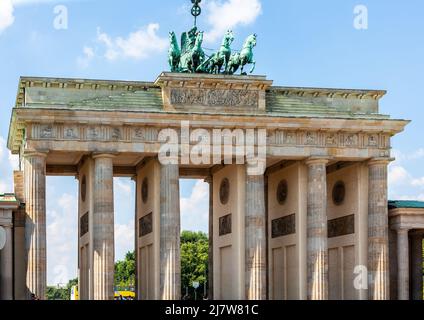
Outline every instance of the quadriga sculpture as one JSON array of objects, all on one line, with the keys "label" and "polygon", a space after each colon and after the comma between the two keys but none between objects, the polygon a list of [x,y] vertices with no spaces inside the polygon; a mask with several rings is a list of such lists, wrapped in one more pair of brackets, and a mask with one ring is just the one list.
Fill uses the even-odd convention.
[{"label": "quadriga sculpture", "polygon": [[252,69],[251,67],[250,73],[253,73],[255,69],[256,63],[254,59],[253,53],[253,49],[257,43],[257,35],[253,34],[248,37],[245,42],[243,48],[240,53],[236,53],[232,54],[227,68],[226,73],[230,74],[234,74],[241,66],[241,75],[247,75],[244,71],[244,67],[248,64],[253,64]]},{"label": "quadriga sculpture", "polygon": [[223,39],[220,49],[215,53],[208,57],[202,48],[204,33],[197,30],[197,27],[193,27],[190,31],[183,33],[181,37],[181,51],[178,45],[177,38],[174,32],[170,32],[169,36],[170,42],[170,47],[168,57],[171,72],[193,73],[226,74],[235,74],[241,67],[241,74],[246,75],[244,69],[247,64],[253,64],[250,73],[255,71],[256,61],[254,60],[253,49],[257,43],[257,34],[251,35],[247,38],[241,51],[232,53],[231,45],[235,39],[232,30],[227,31]]}]

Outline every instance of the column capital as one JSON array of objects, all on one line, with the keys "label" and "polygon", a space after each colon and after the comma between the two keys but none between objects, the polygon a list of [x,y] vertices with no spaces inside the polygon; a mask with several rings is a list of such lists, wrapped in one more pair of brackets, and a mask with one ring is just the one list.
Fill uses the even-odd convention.
[{"label": "column capital", "polygon": [[373,158],[371,159],[367,162],[368,166],[384,165],[388,165],[396,159],[392,158],[383,157],[381,158]]},{"label": "column capital", "polygon": [[43,158],[47,158],[49,151],[45,150],[41,151],[37,150],[26,150],[25,152],[24,150],[23,157],[26,158],[32,158],[36,157]]},{"label": "column capital", "polygon": [[213,179],[213,177],[211,176],[209,176],[205,178],[204,181],[204,182],[209,184],[212,183]]},{"label": "column capital", "polygon": [[331,157],[325,156],[313,156],[315,157],[311,157],[305,160],[305,164],[309,166],[311,165],[318,164],[322,164],[327,165],[331,159]]},{"label": "column capital", "polygon": [[93,153],[92,156],[93,159],[104,158],[110,158],[112,159],[114,158],[119,154],[115,153]]},{"label": "column capital", "polygon": [[0,227],[3,227],[5,229],[9,229],[13,227],[13,223],[9,221],[1,221],[0,219]]},{"label": "column capital", "polygon": [[404,234],[408,234],[410,230],[410,229],[402,227],[400,227],[396,228],[396,230],[397,234],[404,235]]}]

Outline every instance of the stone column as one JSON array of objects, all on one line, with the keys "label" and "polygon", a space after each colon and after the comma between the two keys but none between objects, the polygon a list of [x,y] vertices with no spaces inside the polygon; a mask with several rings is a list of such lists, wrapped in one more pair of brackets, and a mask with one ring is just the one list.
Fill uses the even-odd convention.
[{"label": "stone column", "polygon": [[181,296],[181,275],[180,252],[180,209],[179,186],[179,168],[178,164],[169,164],[165,165],[161,164],[160,173],[160,296],[162,300],[179,300]]},{"label": "stone column", "polygon": [[397,253],[398,275],[398,300],[409,300],[409,244],[408,231],[410,230],[404,229],[397,229]]},{"label": "stone column", "polygon": [[209,236],[208,261],[208,296],[209,300],[214,300],[213,281],[214,277],[213,276],[214,263],[213,254],[213,241],[214,237],[213,218],[213,179],[211,176],[204,180],[209,184],[209,232],[208,230]]},{"label": "stone column", "polygon": [[328,259],[327,206],[327,177],[326,166],[329,159],[321,158],[315,158],[307,161],[308,171],[307,215],[307,264],[308,300],[328,300]]},{"label": "stone column", "polygon": [[387,187],[387,166],[391,160],[385,158],[383,159],[373,159],[368,163],[369,169],[368,227],[368,278],[369,282],[368,291],[369,300],[389,300],[389,265],[388,250],[389,246],[388,233],[388,210]]},{"label": "stone column", "polygon": [[6,241],[5,246],[0,252],[0,300],[13,300],[13,246],[12,227],[12,223],[8,224],[3,224],[2,227],[4,228],[6,235]]},{"label": "stone column", "polygon": [[106,154],[93,155],[94,163],[93,215],[93,274],[94,300],[114,300],[114,207],[113,184],[113,161],[114,155]]},{"label": "stone column", "polygon": [[249,175],[248,170],[246,173],[245,198],[246,203],[245,206],[245,281],[246,299],[251,300],[265,300],[267,291],[266,280],[266,226],[265,222],[266,218],[265,207],[265,194],[264,175]]},{"label": "stone column", "polygon": [[28,291],[28,300],[33,293],[39,300],[44,300],[46,296],[46,287],[47,283],[46,276],[46,271],[47,267],[46,262],[46,189],[46,153],[25,153],[25,166],[24,170],[26,211],[25,232],[25,242],[27,258],[26,259],[26,283]]},{"label": "stone column", "polygon": [[411,252],[412,276],[411,274],[412,280],[411,282],[412,286],[412,300],[423,300],[423,233],[417,233],[412,233],[411,238]]}]

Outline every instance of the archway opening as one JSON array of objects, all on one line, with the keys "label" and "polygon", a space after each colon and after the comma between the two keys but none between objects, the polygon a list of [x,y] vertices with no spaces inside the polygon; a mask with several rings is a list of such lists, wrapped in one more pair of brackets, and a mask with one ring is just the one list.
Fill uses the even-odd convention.
[{"label": "archway opening", "polygon": [[116,177],[114,179],[114,218],[115,270],[114,278],[115,292],[115,299],[131,299],[135,298],[136,274],[135,247],[135,183],[130,178]]},{"label": "archway opening", "polygon": [[74,177],[48,176],[46,179],[46,232],[47,242],[46,246],[47,262],[47,299],[52,300],[69,300],[72,286],[77,285],[78,271],[78,182]]},{"label": "archway opening", "polygon": [[184,300],[199,300],[209,298],[209,204],[209,184],[203,180],[185,179],[180,179],[180,201],[181,223],[181,295]]}]

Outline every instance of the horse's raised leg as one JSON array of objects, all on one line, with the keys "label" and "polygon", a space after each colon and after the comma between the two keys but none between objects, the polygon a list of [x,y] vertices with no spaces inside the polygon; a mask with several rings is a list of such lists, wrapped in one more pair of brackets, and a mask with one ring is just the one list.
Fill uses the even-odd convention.
[{"label": "horse's raised leg", "polygon": [[252,61],[252,65],[253,64],[251,71],[250,69],[250,73],[253,73],[255,69],[256,65],[256,61]]}]

